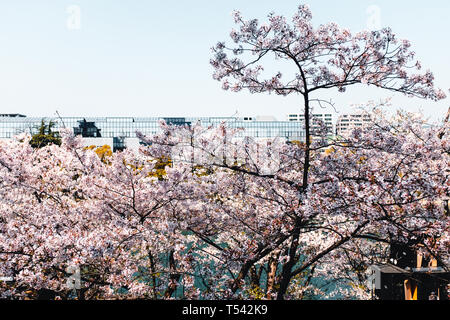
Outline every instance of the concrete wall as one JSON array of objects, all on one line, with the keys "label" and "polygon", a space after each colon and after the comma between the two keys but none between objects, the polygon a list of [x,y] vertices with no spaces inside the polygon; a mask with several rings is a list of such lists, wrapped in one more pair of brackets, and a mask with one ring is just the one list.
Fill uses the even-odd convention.
[{"label": "concrete wall", "polygon": [[93,145],[97,147],[100,147],[104,145],[109,145],[113,150],[113,138],[84,138],[82,139],[84,147],[85,146],[91,146]]},{"label": "concrete wall", "polygon": [[140,145],[140,140],[137,138],[126,138],[125,140],[125,144],[126,148],[131,150],[136,151],[139,149]]}]

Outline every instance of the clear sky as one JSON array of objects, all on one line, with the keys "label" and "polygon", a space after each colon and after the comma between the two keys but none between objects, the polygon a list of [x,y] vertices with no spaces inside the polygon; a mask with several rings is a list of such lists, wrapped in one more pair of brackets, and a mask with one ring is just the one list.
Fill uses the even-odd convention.
[{"label": "clear sky", "polygon": [[[377,24],[391,27],[398,37],[410,40],[423,68],[434,71],[437,86],[447,91],[450,86],[450,5],[448,0],[371,0],[313,0],[294,1],[254,0],[238,1],[194,0],[188,1],[158,0],[0,0],[0,113],[21,113],[30,116],[53,116],[57,109],[62,116],[232,116],[237,110],[239,115],[273,115],[282,121],[288,113],[301,112],[301,101],[297,95],[285,98],[275,95],[223,92],[220,84],[212,79],[212,68],[209,64],[211,53],[210,48],[219,41],[229,41],[229,33],[234,26],[231,12],[236,9],[241,11],[245,18],[257,18],[262,21],[270,11],[291,17],[300,3],[310,4],[315,26],[333,21],[356,32]],[[339,112],[349,111],[351,105],[392,96],[394,106],[413,111],[422,110],[426,116],[436,119],[442,118],[450,104],[448,99],[436,103],[414,98],[407,98],[384,91],[357,86],[341,95],[334,91],[324,92],[321,98],[333,99]]]}]

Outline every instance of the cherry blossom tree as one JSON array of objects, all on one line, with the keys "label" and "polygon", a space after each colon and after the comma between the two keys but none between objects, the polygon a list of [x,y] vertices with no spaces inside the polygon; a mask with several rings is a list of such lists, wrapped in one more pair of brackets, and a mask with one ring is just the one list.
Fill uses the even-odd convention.
[{"label": "cherry blossom tree", "polygon": [[[414,52],[410,50],[410,43],[406,40],[399,40],[389,28],[378,31],[365,31],[352,35],[350,31],[331,23],[314,28],[311,22],[312,14],[307,5],[300,5],[290,25],[284,17],[272,13],[268,15],[268,22],[260,25],[258,19],[244,20],[238,11],[234,12],[234,20],[239,29],[233,29],[230,35],[234,43],[234,47],[227,46],[225,42],[219,42],[213,49],[214,57],[210,60],[214,70],[213,78],[222,82],[222,89],[236,91],[247,89],[252,93],[274,93],[280,95],[299,94],[303,100],[306,136],[303,159],[301,166],[302,178],[298,185],[300,206],[304,206],[312,201],[307,191],[313,187],[311,164],[316,153],[321,147],[312,148],[311,112],[313,103],[324,101],[316,96],[323,89],[336,89],[343,93],[349,85],[363,84],[415,97],[430,99],[435,101],[445,98],[444,91],[434,88],[434,76],[429,70],[422,74],[411,71],[421,69],[421,63],[416,61]],[[294,268],[298,260],[296,252],[300,245],[300,229],[304,220],[302,215],[297,215],[292,225],[295,232],[290,235],[291,240],[288,259],[283,267],[278,298],[282,299],[293,276],[299,273],[304,268]],[[272,74],[263,67],[263,60],[272,56],[275,60],[291,64],[286,68],[287,76],[278,71]],[[364,223],[352,231],[358,233],[365,227]],[[347,235],[342,237],[342,243],[355,237]],[[245,267],[242,274],[248,273]]]},{"label": "cherry blossom tree", "polygon": [[[341,28],[333,22],[314,28],[311,22],[312,15],[308,5],[300,5],[297,12],[292,19],[292,25],[288,24],[285,17],[269,14],[267,24],[259,25],[258,19],[244,20],[238,11],[234,12],[234,22],[239,25],[239,30],[233,30],[230,35],[237,47],[227,47],[224,42],[220,42],[213,48],[214,56],[211,60],[211,64],[214,68],[214,79],[221,81],[224,89],[236,91],[247,89],[252,93],[266,92],[284,95],[295,93],[303,97],[305,121],[306,143],[303,183],[304,188],[307,188],[309,171],[311,130],[310,119],[312,95],[322,89],[336,88],[343,93],[349,85],[366,84],[412,96],[438,100],[446,97],[443,91],[434,88],[434,76],[430,71],[420,74],[411,74],[410,68],[421,69],[421,63],[414,60],[415,54],[410,49],[410,43],[406,40],[398,40],[393,32],[387,28],[380,31],[365,31],[352,35],[349,30]],[[293,77],[282,82],[283,76],[280,71],[267,79],[263,79],[261,74],[264,70],[262,60],[272,54],[276,60],[290,61]],[[247,60],[238,58],[244,54]]]},{"label": "cherry blossom tree", "polygon": [[[378,110],[371,118],[378,119],[369,127],[356,130],[344,140],[337,140],[328,144],[326,151],[313,153],[308,189],[303,190],[301,182],[305,148],[296,144],[287,144],[282,141],[252,141],[232,138],[237,134],[225,126],[206,129],[196,126],[192,128],[165,127],[165,133],[158,137],[144,139],[154,147],[173,148],[172,154],[177,155],[176,164],[186,164],[209,173],[201,178],[214,186],[214,198],[207,188],[196,189],[198,194],[206,193],[197,200],[208,199],[199,212],[188,208],[178,217],[192,217],[184,221],[199,239],[217,256],[227,258],[219,261],[228,268],[220,273],[229,278],[225,283],[228,288],[223,297],[288,297],[300,298],[320,292],[314,284],[316,277],[340,279],[343,284],[352,285],[351,293],[367,298],[365,283],[368,265],[379,262],[386,262],[389,257],[389,246],[394,241],[405,242],[409,239],[415,238],[446,267],[448,256],[448,215],[441,205],[448,195],[448,134],[440,135],[447,131],[448,123],[424,129],[424,121],[413,114],[399,113],[395,119],[389,119]],[[312,143],[312,150],[324,148],[320,141]],[[218,286],[215,294],[219,294],[223,279],[214,278]],[[214,211],[208,211],[213,203]],[[290,269],[285,268],[291,262]]]},{"label": "cherry blossom tree", "polygon": [[170,266],[166,266],[164,256],[179,254],[184,242],[174,235],[174,224],[170,209],[180,193],[173,194],[171,179],[160,181],[155,173],[155,160],[140,157],[129,151],[108,156],[103,153],[101,159],[94,150],[82,147],[80,139],[65,133],[61,147],[53,145],[34,150],[28,142],[31,137],[24,136],[2,144],[0,148],[1,191],[0,210],[0,274],[14,278],[14,285],[2,284],[2,297],[36,298],[45,294],[66,298],[72,293],[67,290],[68,267],[74,265],[79,267],[83,286],[78,294],[82,299],[133,297],[157,298],[169,291]]},{"label": "cherry blossom tree", "polygon": [[[76,292],[78,299],[284,299],[368,297],[365,272],[370,264],[389,261],[391,243],[412,240],[447,269],[450,249],[448,200],[449,122],[426,126],[423,118],[402,111],[393,117],[375,109],[370,126],[355,129],[349,136],[329,140],[324,129],[312,130],[311,103],[321,100],[314,96],[321,89],[338,88],[341,92],[349,85],[366,84],[408,95],[437,100],[445,95],[434,87],[432,74],[412,75],[410,66],[420,69],[407,41],[399,41],[389,29],[354,35],[332,23],[313,29],[309,8],[301,5],[290,26],[283,17],[269,14],[269,24],[260,26],[256,20],[244,21],[238,12],[234,16],[241,29],[230,34],[238,47],[230,49],[221,42],[214,48],[215,56],[211,62],[215,69],[214,77],[222,82],[225,89],[270,92],[282,95],[297,93],[302,97],[305,109],[306,141],[262,140],[241,137],[239,129],[231,129],[224,123],[217,127],[204,128],[199,124],[178,126],[161,123],[162,133],[152,136],[138,135],[145,144],[136,153],[129,150],[113,153],[83,147],[80,139],[63,130],[61,144],[32,148],[27,134],[0,143],[0,275],[13,277],[13,282],[0,281],[0,297],[5,298],[38,298],[46,293],[65,300],[72,296],[66,284],[72,265],[80,268],[81,288]],[[280,61],[290,62],[294,68],[292,79],[283,82],[281,72],[263,81],[261,61],[272,53]],[[251,56],[246,63],[240,57]],[[324,139],[310,139],[314,135]]]},{"label": "cherry blossom tree", "polygon": [[[448,214],[441,205],[448,195],[448,122],[431,128],[423,128],[424,121],[411,114],[400,114],[396,120],[377,112],[373,126],[357,130],[349,137],[329,143],[325,152],[312,153],[309,187],[304,191],[301,183],[305,149],[301,143],[287,143],[283,140],[258,140],[239,138],[239,130],[227,128],[226,124],[213,128],[169,126],[163,123],[161,135],[140,138],[148,144],[137,153],[127,151],[100,156],[92,149],[82,147],[79,139],[62,132],[62,146],[51,145],[38,149],[31,148],[27,135],[0,144],[0,273],[15,278],[13,283],[0,282],[0,294],[6,298],[35,298],[49,292],[64,299],[70,297],[71,291],[67,289],[68,266],[79,266],[82,286],[77,294],[80,299],[181,298],[202,299],[270,299],[278,297],[297,299],[316,297],[351,297],[368,298],[365,282],[367,265],[389,259],[389,245],[393,240],[420,239],[422,248],[446,264],[449,254]],[[323,289],[319,278],[337,282],[335,288]],[[159,159],[170,159],[162,172]],[[291,261],[293,265],[287,277],[285,265]],[[311,150],[324,146],[318,141],[314,141]],[[296,234],[297,247],[292,246]]]}]

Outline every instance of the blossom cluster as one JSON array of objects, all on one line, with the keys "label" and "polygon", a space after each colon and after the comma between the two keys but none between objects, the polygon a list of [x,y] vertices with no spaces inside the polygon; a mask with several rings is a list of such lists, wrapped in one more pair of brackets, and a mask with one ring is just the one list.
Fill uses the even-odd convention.
[{"label": "blossom cluster", "polygon": [[[237,28],[231,31],[230,36],[235,46],[227,46],[225,42],[220,42],[212,48],[213,55],[210,62],[214,69],[213,78],[222,82],[223,89],[237,91],[248,89],[251,93],[266,92],[287,95],[293,93],[308,94],[321,89],[335,88],[343,93],[348,86],[356,84],[370,85],[408,95],[435,100],[439,100],[447,97],[442,90],[434,88],[434,75],[428,70],[420,74],[421,64],[417,59],[409,41],[398,39],[391,29],[387,28],[376,31],[364,31],[354,34],[332,22],[315,27],[312,23],[312,13],[307,5],[300,5],[290,24],[285,17],[270,13],[267,18],[267,22],[262,24],[256,19],[245,20],[238,10],[233,13]],[[283,61],[290,66],[283,75],[279,70],[272,74],[268,71],[264,73],[263,60],[274,55],[276,60]]]},{"label": "blossom cluster", "polygon": [[[79,293],[83,299],[182,298],[196,299],[257,298],[305,298],[315,296],[352,295],[367,299],[366,270],[371,263],[387,261],[389,244],[393,241],[404,242],[416,238],[422,249],[446,262],[449,257],[449,215],[448,210],[449,182],[448,178],[449,148],[448,123],[425,128],[422,118],[402,112],[393,119],[378,111],[371,116],[375,122],[370,126],[355,130],[347,138],[313,142],[310,149],[311,161],[307,187],[302,184],[306,146],[300,141],[242,139],[238,137],[239,130],[230,129],[224,124],[214,128],[204,128],[197,124],[182,127],[161,123],[163,133],[150,137],[140,136],[144,144],[137,153],[127,150],[100,157],[92,148],[84,148],[80,139],[67,132],[61,132],[62,144],[35,149],[29,145],[30,137],[25,135],[0,143],[0,275],[13,278],[14,282],[0,282],[0,295],[4,298],[35,298],[45,289],[60,297],[68,297],[71,291],[67,289],[67,266],[77,265],[80,269],[82,287]],[[317,279],[345,279],[343,284],[328,292],[317,285]],[[288,281],[286,292],[280,293],[280,284]]]}]

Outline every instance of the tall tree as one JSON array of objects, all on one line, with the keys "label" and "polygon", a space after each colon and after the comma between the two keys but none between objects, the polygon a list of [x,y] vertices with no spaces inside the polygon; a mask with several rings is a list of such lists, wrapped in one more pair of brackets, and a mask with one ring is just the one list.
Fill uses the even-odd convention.
[{"label": "tall tree", "polygon": [[[379,31],[364,31],[353,35],[349,30],[341,28],[336,23],[328,23],[315,28],[312,24],[312,15],[308,5],[300,5],[290,25],[285,17],[269,13],[267,23],[260,25],[257,19],[244,20],[239,11],[234,12],[234,20],[239,28],[232,30],[230,35],[235,45],[231,47],[220,41],[213,49],[214,55],[210,63],[214,68],[213,78],[222,82],[223,89],[237,91],[247,89],[252,93],[274,93],[280,95],[299,94],[303,100],[306,138],[300,190],[300,198],[303,206],[307,202],[306,192],[310,186],[312,148],[311,115],[311,102],[322,100],[316,96],[321,90],[335,88],[344,93],[347,87],[356,84],[364,84],[407,95],[435,100],[445,99],[444,91],[434,88],[434,76],[429,70],[424,73],[412,73],[411,70],[421,70],[421,63],[416,61],[414,52],[410,50],[410,42],[406,40],[399,40],[388,27]],[[296,261],[295,252],[299,245],[299,229],[303,223],[299,216],[294,223],[294,231],[291,238],[290,249],[290,257],[283,267],[282,279],[277,298],[282,299],[292,276],[292,269]],[[290,63],[287,78],[280,72],[269,75],[264,74],[263,60],[272,57],[279,61]]]}]

